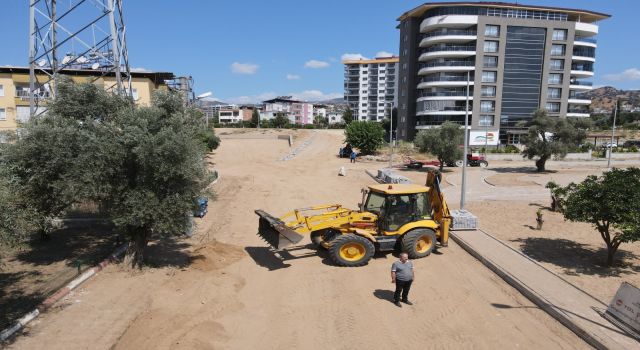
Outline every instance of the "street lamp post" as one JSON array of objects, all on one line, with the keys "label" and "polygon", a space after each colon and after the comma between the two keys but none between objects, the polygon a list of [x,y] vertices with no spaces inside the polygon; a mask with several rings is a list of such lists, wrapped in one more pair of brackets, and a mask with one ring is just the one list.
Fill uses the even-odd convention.
[{"label": "street lamp post", "polygon": [[466,184],[466,169],[467,165],[468,143],[468,133],[469,95],[470,75],[470,71],[467,71],[466,99],[465,112],[464,135],[463,165],[462,172],[461,190],[460,205],[460,210],[464,209],[465,200]]},{"label": "street lamp post", "polygon": [[611,157],[613,149],[614,138],[615,134],[616,122],[617,113],[618,105],[618,99],[616,99],[616,101],[614,109],[614,114],[612,131],[611,140],[608,149],[608,157],[607,168],[611,168]]},{"label": "street lamp post", "polygon": [[389,140],[390,151],[389,168],[392,168],[393,150],[393,103],[392,101],[392,106],[390,114],[390,131],[389,129],[390,142]]}]

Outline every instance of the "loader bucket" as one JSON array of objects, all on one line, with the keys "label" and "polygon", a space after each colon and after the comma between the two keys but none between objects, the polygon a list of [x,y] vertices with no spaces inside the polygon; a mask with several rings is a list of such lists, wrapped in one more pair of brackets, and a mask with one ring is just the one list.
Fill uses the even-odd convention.
[{"label": "loader bucket", "polygon": [[286,224],[281,220],[261,210],[255,210],[255,213],[260,217],[259,222],[258,235],[274,248],[279,250],[297,243],[302,240],[304,236],[300,235],[292,229],[286,226]]}]

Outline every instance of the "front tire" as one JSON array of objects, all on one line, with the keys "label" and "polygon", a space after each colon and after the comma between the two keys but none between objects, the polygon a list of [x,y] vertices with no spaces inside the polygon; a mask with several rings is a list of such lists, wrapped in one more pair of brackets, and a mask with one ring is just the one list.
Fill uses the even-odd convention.
[{"label": "front tire", "polygon": [[428,229],[415,229],[405,234],[402,238],[402,248],[408,255],[412,259],[422,258],[428,256],[435,249],[437,240],[435,231]]},{"label": "front tire", "polygon": [[334,239],[336,236],[340,235],[340,232],[336,230],[330,229],[323,229],[325,230],[321,230],[312,232],[310,236],[312,244],[318,248],[323,248],[322,243],[323,242],[327,242],[327,243]]},{"label": "front tire", "polygon": [[479,160],[479,165],[481,168],[485,168],[488,167],[488,162],[483,160],[481,160],[480,162]]},{"label": "front tire", "polygon": [[373,256],[375,252],[375,247],[371,241],[363,237],[353,234],[345,234],[335,238],[331,243],[329,250],[330,255],[335,264],[339,266],[353,267],[366,265]]}]

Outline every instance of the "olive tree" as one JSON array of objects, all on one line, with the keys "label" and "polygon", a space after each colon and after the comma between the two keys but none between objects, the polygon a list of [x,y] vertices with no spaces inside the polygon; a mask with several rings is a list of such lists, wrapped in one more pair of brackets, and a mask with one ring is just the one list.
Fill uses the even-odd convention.
[{"label": "olive tree", "polygon": [[578,129],[564,118],[551,117],[547,115],[546,110],[537,110],[532,114],[532,119],[522,125],[528,127],[528,132],[523,139],[523,143],[525,148],[522,152],[523,156],[529,159],[537,158],[535,164],[538,172],[545,171],[545,165],[547,160],[554,156],[562,159],[567,153],[570,147],[579,145],[585,139],[586,135],[584,131]]},{"label": "olive tree", "polygon": [[203,131],[204,121],[201,114],[190,108],[185,108],[178,94],[171,92],[161,92],[155,95],[151,107],[137,107],[128,99],[111,94],[92,84],[77,84],[68,81],[60,83],[56,100],[51,103],[48,114],[26,122],[24,136],[2,151],[2,160],[8,176],[24,198],[24,202],[36,212],[35,218],[41,222],[63,216],[73,204],[88,201],[102,203],[118,232],[125,234],[128,239],[127,261],[134,267],[142,267],[145,247],[151,236],[161,234],[180,234],[186,231],[189,224],[188,219],[196,200],[206,188],[210,178],[204,160],[206,152],[217,145],[209,131]]},{"label": "olive tree", "polygon": [[438,160],[440,164],[440,171],[442,171],[445,164],[454,162],[462,158],[462,150],[460,146],[464,141],[464,130],[457,124],[450,122],[445,122],[440,127],[420,131],[415,137],[414,142],[420,152],[433,154]]},{"label": "olive tree", "polygon": [[610,266],[613,262],[614,256],[621,243],[640,241],[640,208],[635,204],[640,202],[640,168],[629,168],[627,169],[613,169],[598,177],[593,175],[587,177],[582,183],[572,184],[564,188],[567,194],[563,204],[562,212],[565,218],[572,221],[577,221],[590,223],[596,228],[607,247],[607,265]]}]

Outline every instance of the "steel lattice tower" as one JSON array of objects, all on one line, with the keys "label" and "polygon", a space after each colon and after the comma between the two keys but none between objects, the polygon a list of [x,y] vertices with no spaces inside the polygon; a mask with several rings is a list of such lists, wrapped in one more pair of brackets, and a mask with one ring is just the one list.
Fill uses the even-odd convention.
[{"label": "steel lattice tower", "polygon": [[106,76],[114,77],[116,81],[104,87],[109,91],[124,95],[131,95],[131,79],[126,40],[126,31],[123,17],[122,0],[30,0],[30,38],[29,47],[30,89],[29,97],[31,118],[46,111],[41,102],[47,99],[54,98],[56,94],[56,79],[67,70],[92,70],[97,73],[93,76],[93,82]]}]

